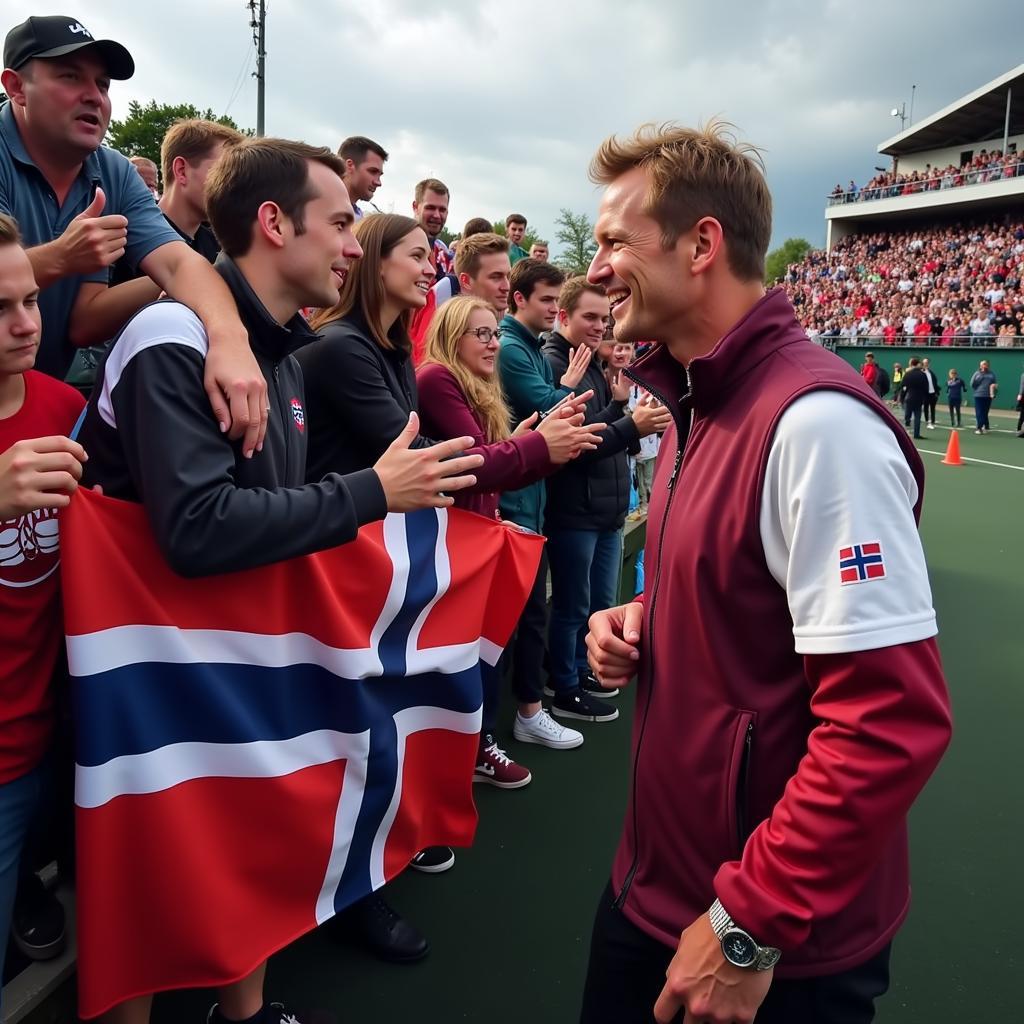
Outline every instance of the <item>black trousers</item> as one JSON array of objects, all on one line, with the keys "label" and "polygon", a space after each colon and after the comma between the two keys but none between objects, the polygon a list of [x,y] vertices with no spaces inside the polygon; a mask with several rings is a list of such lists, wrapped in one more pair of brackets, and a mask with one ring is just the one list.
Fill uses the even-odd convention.
[{"label": "black trousers", "polygon": [[935,424],[936,410],[938,398],[938,393],[930,393],[927,397],[925,407],[925,418],[927,423]]},{"label": "black trousers", "polygon": [[516,699],[521,703],[535,703],[541,701],[543,694],[543,670],[546,648],[548,555],[545,547],[531,592],[520,618],[511,648],[512,666],[512,685]]},{"label": "black trousers", "polygon": [[[665,973],[675,952],[641,931],[613,906],[613,894],[610,885],[602,895],[594,926],[580,1024],[652,1024],[653,1009],[665,982]],[[874,1001],[888,989],[890,946],[862,965],[842,973],[806,979],[774,981],[756,1016],[756,1024],[870,1024],[875,1015]]]}]

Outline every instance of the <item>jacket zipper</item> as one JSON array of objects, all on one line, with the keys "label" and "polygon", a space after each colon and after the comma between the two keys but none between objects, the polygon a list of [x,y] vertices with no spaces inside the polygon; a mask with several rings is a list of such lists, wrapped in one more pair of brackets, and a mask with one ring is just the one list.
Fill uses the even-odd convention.
[{"label": "jacket zipper", "polygon": [[280,383],[280,363],[276,361],[273,365],[272,373],[280,411],[285,429],[284,462],[284,479],[288,481],[288,437],[287,432],[289,424],[289,420],[292,416],[290,409],[286,407],[284,398],[281,392]]},{"label": "jacket zipper", "polygon": [[736,809],[739,855],[742,855],[743,848],[749,833],[749,809],[748,805],[750,769],[754,728],[754,723],[752,719],[747,724],[745,734],[737,785],[736,800]]},{"label": "jacket zipper", "polygon": [[[659,533],[658,553],[659,557],[652,588],[647,644],[649,652],[649,684],[633,764],[632,822],[633,830],[634,858],[613,905],[618,910],[623,906],[639,866],[639,832],[637,802],[637,787],[639,760],[650,709],[654,677],[653,648],[654,619],[657,603],[658,585],[660,581],[664,540],[675,484],[679,474],[686,447],[689,443],[693,427],[692,384],[688,367],[686,371],[687,393],[680,400],[691,399],[689,428],[683,446],[678,445],[671,474],[667,483],[668,495]],[[670,403],[656,391],[646,388],[663,405],[671,409]]]}]

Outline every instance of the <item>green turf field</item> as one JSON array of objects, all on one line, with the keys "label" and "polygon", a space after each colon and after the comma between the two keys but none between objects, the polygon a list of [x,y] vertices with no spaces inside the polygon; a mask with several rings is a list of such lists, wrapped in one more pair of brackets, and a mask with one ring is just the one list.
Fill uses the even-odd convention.
[{"label": "green turf field", "polygon": [[[940,464],[950,431],[939,427],[919,443],[928,473],[923,531],[940,625],[940,640],[954,703],[956,728],[953,746],[913,813],[914,909],[895,946],[892,991],[880,1004],[880,1024],[968,1024],[1022,1020],[1017,980],[1024,960],[1024,898],[1019,867],[1024,830],[1020,784],[1024,776],[1024,682],[1020,638],[1024,566],[1024,442],[1011,432],[1016,420],[992,417],[996,431],[980,438],[966,424],[959,437],[968,464],[957,469]],[[294,945],[271,963],[267,992],[290,1003],[306,1024],[373,1024],[470,1021],[491,1024],[571,1024],[576,1020],[593,906],[605,882],[624,804],[628,777],[629,696],[622,695],[623,718],[611,724],[583,726],[588,740],[579,750],[558,753],[508,742],[509,751],[533,768],[535,783],[521,791],[508,793],[477,786],[481,826],[474,849],[460,852],[455,869],[441,877],[408,873],[389,888],[390,899],[427,931],[434,948],[427,960],[408,968],[383,965],[333,939],[328,927]],[[155,1018],[161,1024],[200,1021],[210,999],[200,992],[159,998]]]}]

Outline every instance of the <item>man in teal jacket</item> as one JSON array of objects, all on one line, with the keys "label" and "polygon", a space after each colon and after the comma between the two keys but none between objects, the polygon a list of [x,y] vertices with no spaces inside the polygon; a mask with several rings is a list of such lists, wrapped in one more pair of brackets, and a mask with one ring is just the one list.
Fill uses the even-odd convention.
[{"label": "man in teal jacket", "polygon": [[[565,275],[552,265],[528,258],[516,263],[510,278],[509,313],[501,320],[499,367],[503,388],[516,425],[537,412],[544,413],[569,396],[580,381],[590,360],[590,350],[581,345],[557,385],[550,365],[542,352],[541,333],[553,328],[558,313],[558,296]],[[534,587],[520,620],[513,646],[513,688],[520,707],[512,730],[516,740],[541,744],[556,749],[566,749],[582,745],[583,735],[560,725],[542,707],[543,678],[542,674],[545,646],[547,558],[543,556]],[[542,530],[546,491],[542,480],[501,496],[500,509],[502,517],[539,534]]]}]

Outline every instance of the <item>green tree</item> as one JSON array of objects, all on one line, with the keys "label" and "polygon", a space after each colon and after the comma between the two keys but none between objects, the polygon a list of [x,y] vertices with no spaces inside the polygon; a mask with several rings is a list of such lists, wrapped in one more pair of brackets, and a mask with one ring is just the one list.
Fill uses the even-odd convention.
[{"label": "green tree", "polygon": [[810,242],[802,238],[789,238],[780,247],[769,253],[766,258],[765,281],[769,286],[779,281],[790,264],[800,262],[813,247]]},{"label": "green tree", "polygon": [[562,248],[562,252],[555,260],[557,265],[571,275],[586,273],[597,251],[597,246],[594,236],[594,225],[586,214],[577,214],[566,208],[562,208],[556,221],[556,237]]},{"label": "green tree", "polygon": [[[133,100],[129,104],[129,114],[123,121],[111,120],[105,144],[127,156],[144,156],[160,165],[160,146],[166,132],[176,120],[187,118],[201,118],[221,123],[238,130],[238,125],[228,116],[216,116],[210,108],[203,112],[191,104],[158,104],[152,99],[145,105]],[[253,134],[250,129],[245,134]]]}]

